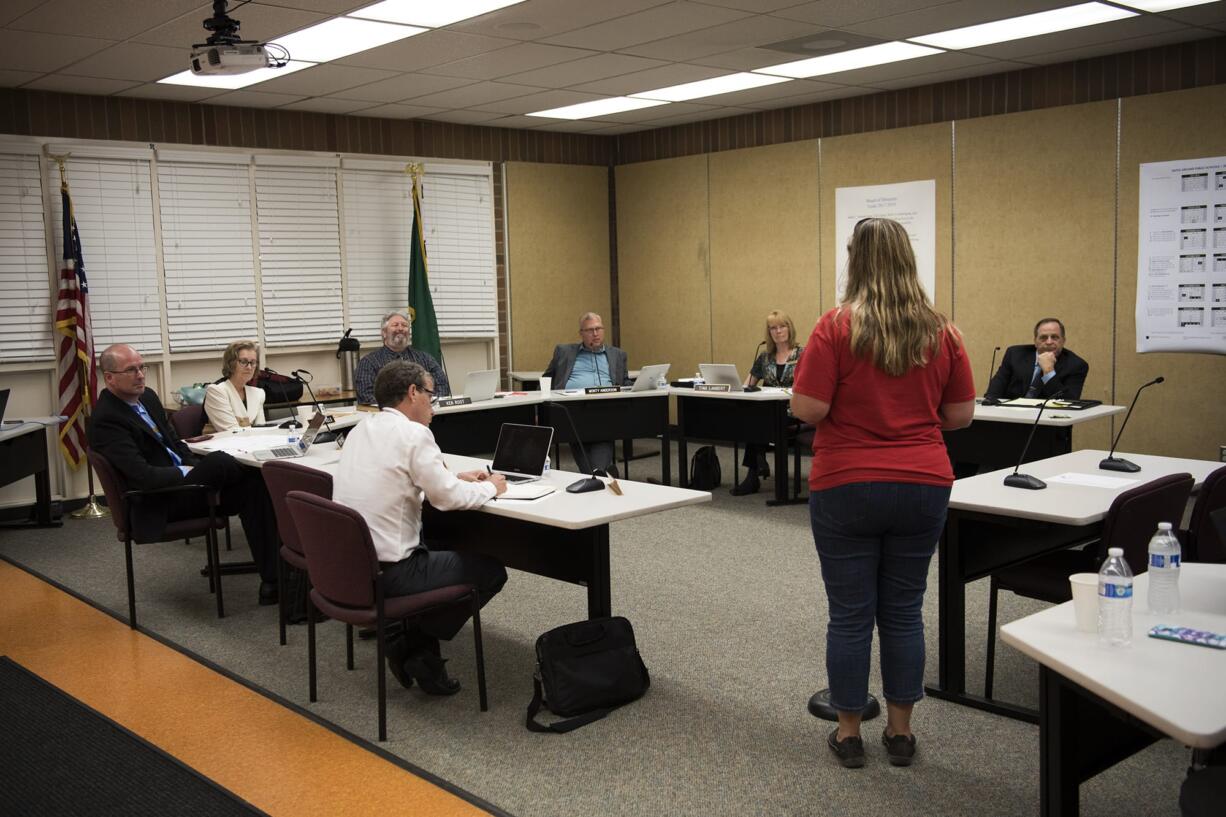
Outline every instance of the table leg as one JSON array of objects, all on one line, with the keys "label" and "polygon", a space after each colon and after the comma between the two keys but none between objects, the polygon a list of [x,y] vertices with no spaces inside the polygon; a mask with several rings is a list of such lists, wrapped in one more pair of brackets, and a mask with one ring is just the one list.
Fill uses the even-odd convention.
[{"label": "table leg", "polygon": [[591,571],[587,582],[588,608],[589,619],[611,616],[611,586],[609,540],[609,525],[602,525],[589,530],[590,541]]},{"label": "table leg", "polygon": [[49,471],[49,466],[46,460],[45,448],[40,447],[43,455],[40,469],[34,475],[36,494],[36,524],[41,527],[61,526],[62,521],[52,521],[51,502],[51,493]]},{"label": "table leg", "polygon": [[773,404],[772,420],[774,443],[774,481],[775,495],[773,499],[767,501],[767,506],[798,504],[808,500],[794,500],[789,497],[788,490],[789,456],[787,403],[781,402]]},{"label": "table leg", "polygon": [[671,485],[671,449],[669,428],[666,415],[664,429],[661,435],[661,476],[663,485]]},{"label": "table leg", "polygon": [[678,437],[678,483],[680,488],[689,488],[688,459],[688,450],[685,421],[685,398],[679,398],[677,402],[677,415],[679,432]]}]

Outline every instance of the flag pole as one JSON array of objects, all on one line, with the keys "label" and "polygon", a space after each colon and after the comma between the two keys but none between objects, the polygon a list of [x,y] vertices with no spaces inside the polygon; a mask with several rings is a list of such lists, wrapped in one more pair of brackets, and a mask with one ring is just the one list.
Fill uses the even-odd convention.
[{"label": "flag pole", "polygon": [[[68,515],[73,519],[93,519],[110,517],[109,510],[98,503],[95,489],[93,471],[86,456],[85,458],[88,486],[88,499],[85,505]],[[87,422],[92,410],[92,396],[90,392],[89,371],[84,360],[78,355],[76,362],[81,385],[83,410]],[[56,163],[60,174],[62,192],[68,192],[65,163],[68,156],[50,156]],[[63,239],[66,243],[74,240],[73,235],[66,235]],[[88,437],[83,437],[84,447],[88,452]]]}]

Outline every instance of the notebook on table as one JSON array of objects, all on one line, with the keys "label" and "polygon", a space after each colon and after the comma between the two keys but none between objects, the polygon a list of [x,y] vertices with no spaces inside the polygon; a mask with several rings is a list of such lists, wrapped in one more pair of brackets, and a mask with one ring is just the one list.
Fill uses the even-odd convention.
[{"label": "notebook on table", "polygon": [[522,483],[538,480],[543,476],[545,463],[552,441],[554,429],[550,426],[538,426],[504,423],[501,428],[490,470],[505,477],[508,483]]},{"label": "notebook on table", "polygon": [[307,427],[297,442],[262,450],[253,451],[252,456],[259,461],[304,457],[311,446],[324,422],[324,416],[317,412],[309,422]]}]

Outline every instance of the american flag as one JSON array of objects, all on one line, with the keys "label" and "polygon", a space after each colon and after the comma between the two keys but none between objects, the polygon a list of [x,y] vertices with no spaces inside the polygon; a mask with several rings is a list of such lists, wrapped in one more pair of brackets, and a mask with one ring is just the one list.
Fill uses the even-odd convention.
[{"label": "american flag", "polygon": [[79,235],[66,179],[61,184],[63,219],[63,265],[60,275],[55,325],[58,336],[57,363],[60,404],[59,413],[68,419],[60,424],[59,443],[64,457],[73,469],[78,468],[86,451],[85,418],[93,407],[97,389],[97,376],[88,306],[88,289]]}]

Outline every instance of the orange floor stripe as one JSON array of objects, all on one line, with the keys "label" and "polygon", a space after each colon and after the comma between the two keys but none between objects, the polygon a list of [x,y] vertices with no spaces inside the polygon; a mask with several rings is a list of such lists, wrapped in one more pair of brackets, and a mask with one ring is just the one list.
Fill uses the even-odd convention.
[{"label": "orange floor stripe", "polygon": [[446,817],[487,814],[483,810],[356,745],[271,700],[227,678],[6,562],[0,562],[0,652],[270,814],[331,815],[384,812]]}]

